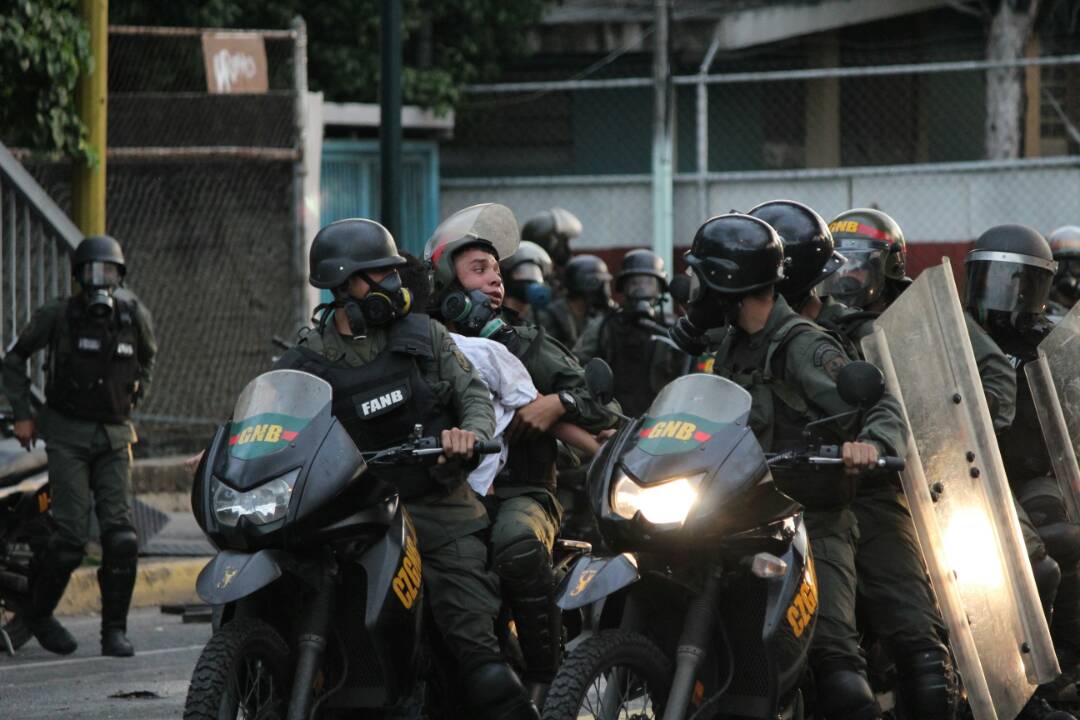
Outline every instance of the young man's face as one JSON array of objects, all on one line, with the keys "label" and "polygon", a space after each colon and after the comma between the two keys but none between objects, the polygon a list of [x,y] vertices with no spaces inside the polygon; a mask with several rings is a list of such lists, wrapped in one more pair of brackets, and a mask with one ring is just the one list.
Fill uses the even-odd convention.
[{"label": "young man's face", "polygon": [[[367,296],[371,289],[369,284],[359,273],[351,276],[348,281],[348,293],[354,298],[358,300],[362,299]],[[389,275],[396,270],[392,267],[367,270],[366,273],[373,281],[380,283]]]},{"label": "young man's face", "polygon": [[456,278],[466,291],[478,290],[484,293],[491,299],[493,307],[497,309],[501,307],[504,297],[504,287],[499,264],[494,255],[480,248],[467,248],[456,255],[454,259],[454,267]]}]

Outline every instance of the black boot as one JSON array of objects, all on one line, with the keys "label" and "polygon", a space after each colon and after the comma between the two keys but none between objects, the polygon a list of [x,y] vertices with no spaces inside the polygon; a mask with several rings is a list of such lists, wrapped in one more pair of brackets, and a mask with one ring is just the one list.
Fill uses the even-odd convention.
[{"label": "black boot", "polygon": [[845,669],[835,669],[820,677],[815,677],[818,709],[825,720],[879,720],[882,716],[874,695],[865,674]]},{"label": "black boot", "polygon": [[27,626],[42,647],[51,652],[63,655],[72,654],[77,648],[76,639],[53,617],[53,612],[61,599],[74,569],[81,563],[83,555],[81,548],[56,544],[46,548],[39,559],[35,560],[25,617]]},{"label": "black boot", "polygon": [[538,595],[522,596],[512,593],[511,605],[519,642],[526,665],[524,680],[532,700],[538,707],[542,707],[546,694],[560,663],[562,648],[562,615],[551,594],[546,592]]},{"label": "black boot", "polygon": [[534,704],[529,700],[519,678],[505,662],[490,662],[475,668],[463,678],[463,684],[466,703],[473,713],[470,717],[486,720],[540,720],[540,715]]},{"label": "black boot", "polygon": [[126,636],[126,620],[135,583],[136,569],[134,565],[113,567],[103,565],[98,571],[98,578],[102,600],[102,619],[101,634],[102,656],[128,657],[134,655],[134,648]]},{"label": "black boot", "polygon": [[951,658],[946,648],[941,646],[912,652],[898,659],[904,703],[908,714],[921,720],[953,720],[956,715],[958,691]]}]

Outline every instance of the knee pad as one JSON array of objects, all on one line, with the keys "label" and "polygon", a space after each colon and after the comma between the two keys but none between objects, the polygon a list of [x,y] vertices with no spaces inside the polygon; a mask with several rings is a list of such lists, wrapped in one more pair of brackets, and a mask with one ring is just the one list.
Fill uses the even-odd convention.
[{"label": "knee pad", "polygon": [[69,573],[79,567],[85,554],[84,547],[72,545],[67,543],[50,541],[44,551],[40,560],[40,565],[44,568],[53,569],[60,572]]},{"label": "knee pad", "polygon": [[1021,505],[1028,514],[1036,528],[1056,523],[1063,523],[1068,521],[1064,503],[1060,490],[1055,479],[1049,478],[1040,478],[1026,483],[1020,490],[1018,494],[1018,499]]},{"label": "knee pad", "polygon": [[1037,530],[1045,545],[1048,553],[1061,567],[1063,573],[1068,572],[1067,568],[1076,566],[1080,559],[1080,526],[1067,522],[1057,522],[1050,524],[1038,526]]},{"label": "knee pad", "polygon": [[877,720],[882,716],[872,690],[866,677],[862,673],[841,669],[834,670],[823,677],[814,677],[817,690],[817,704],[825,720]]},{"label": "knee pad", "polygon": [[469,672],[463,679],[466,703],[479,717],[494,720],[511,720],[539,718],[539,714],[529,699],[528,693],[518,677],[506,662],[490,662],[478,666]]},{"label": "knee pad", "polygon": [[138,552],[138,541],[135,529],[128,527],[117,527],[104,533],[101,539],[103,555],[103,565],[129,565],[136,559]]},{"label": "knee pad", "polygon": [[536,536],[525,536],[507,543],[496,549],[494,560],[495,569],[500,578],[513,586],[538,586],[551,584],[553,580],[552,561],[549,549]]},{"label": "knee pad", "polygon": [[904,698],[909,716],[929,720],[951,720],[956,716],[957,686],[951,658],[945,647],[940,646],[910,653],[898,659]]},{"label": "knee pad", "polygon": [[1048,554],[1038,558],[1031,558],[1031,565],[1035,582],[1044,611],[1048,619],[1051,617],[1053,605],[1061,579],[1061,571],[1059,565]]}]

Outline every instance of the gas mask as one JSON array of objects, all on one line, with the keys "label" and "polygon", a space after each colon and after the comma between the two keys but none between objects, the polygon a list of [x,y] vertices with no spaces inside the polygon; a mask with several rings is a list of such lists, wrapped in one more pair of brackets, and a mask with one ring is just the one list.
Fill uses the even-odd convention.
[{"label": "gas mask", "polygon": [[552,294],[551,289],[545,282],[541,268],[532,262],[527,262],[519,265],[513,269],[510,277],[505,280],[506,291],[509,296],[532,307],[536,310],[544,309],[550,302]]},{"label": "gas mask", "polygon": [[661,296],[660,281],[655,277],[648,275],[628,275],[620,282],[620,288],[623,295],[623,311],[634,317],[653,319],[656,315],[657,309]]},{"label": "gas mask", "polygon": [[742,298],[717,292],[700,281],[698,274],[691,269],[688,275],[690,280],[687,303],[687,320],[696,327],[705,330],[737,324]]},{"label": "gas mask", "polygon": [[380,282],[376,282],[368,275],[361,271],[359,275],[368,283],[370,290],[364,298],[356,299],[349,293],[347,284],[335,290],[335,305],[343,309],[348,321],[351,333],[358,337],[365,336],[369,327],[383,327],[407,315],[411,309],[412,299],[410,291],[402,286],[400,277],[396,271],[391,272]]},{"label": "gas mask", "polygon": [[100,261],[92,261],[82,264],[78,269],[76,278],[82,287],[86,297],[89,315],[96,318],[104,318],[112,315],[115,304],[113,296],[116,288],[119,287],[121,275],[119,267],[115,263]]},{"label": "gas mask", "polygon": [[454,323],[463,335],[492,339],[509,327],[501,317],[498,310],[492,306],[492,302],[489,296],[479,290],[453,290],[447,294],[440,304],[440,311],[445,321]]},{"label": "gas mask", "polygon": [[1062,301],[1071,304],[1080,299],[1080,260],[1074,257],[1070,257],[1059,260],[1059,269],[1054,281],[1054,289]]}]

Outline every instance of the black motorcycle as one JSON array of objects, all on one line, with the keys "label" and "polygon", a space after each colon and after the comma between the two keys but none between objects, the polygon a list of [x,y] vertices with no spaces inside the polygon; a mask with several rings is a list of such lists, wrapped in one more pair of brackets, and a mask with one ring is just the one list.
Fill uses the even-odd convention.
[{"label": "black motorcycle", "polygon": [[20,615],[27,598],[31,560],[33,555],[47,540],[51,532],[50,495],[47,471],[47,459],[42,445],[28,453],[14,437],[13,419],[10,413],[1,413],[0,418],[0,649],[12,654],[33,636]]},{"label": "black motorcycle", "polygon": [[[331,387],[325,381],[303,372],[280,370],[263,374],[251,382],[238,399],[231,422],[218,429],[197,473],[192,502],[197,521],[220,551],[198,578],[197,591],[206,602],[217,607],[218,627],[196,663],[186,703],[185,718],[253,717],[303,719],[332,716],[421,718],[454,716],[455,695],[437,639],[424,632],[423,561],[409,515],[393,487],[365,472],[368,466],[434,462],[442,452],[437,439],[417,436],[400,446],[363,454],[331,413]],[[498,443],[481,443],[478,452],[498,452]]]},{"label": "black motorcycle", "polygon": [[[696,374],[680,378],[665,387],[644,416],[626,424],[594,460],[588,479],[589,494],[606,544],[617,555],[584,557],[575,564],[560,589],[559,605],[565,609],[589,606],[594,632],[579,642],[564,662],[548,694],[544,720],[577,720],[584,717],[680,720],[726,718],[802,718],[801,684],[816,617],[817,583],[800,505],[774,483],[771,467],[802,468],[809,477],[815,467],[841,464],[839,446],[811,446],[767,457],[748,425],[752,397],[736,384],[714,375]],[[899,458],[882,458],[880,467],[901,468]],[[604,372],[604,366],[590,363],[587,373]],[[882,394],[879,386],[875,397],[860,398],[870,405]],[[817,473],[824,482],[835,474]]]}]

